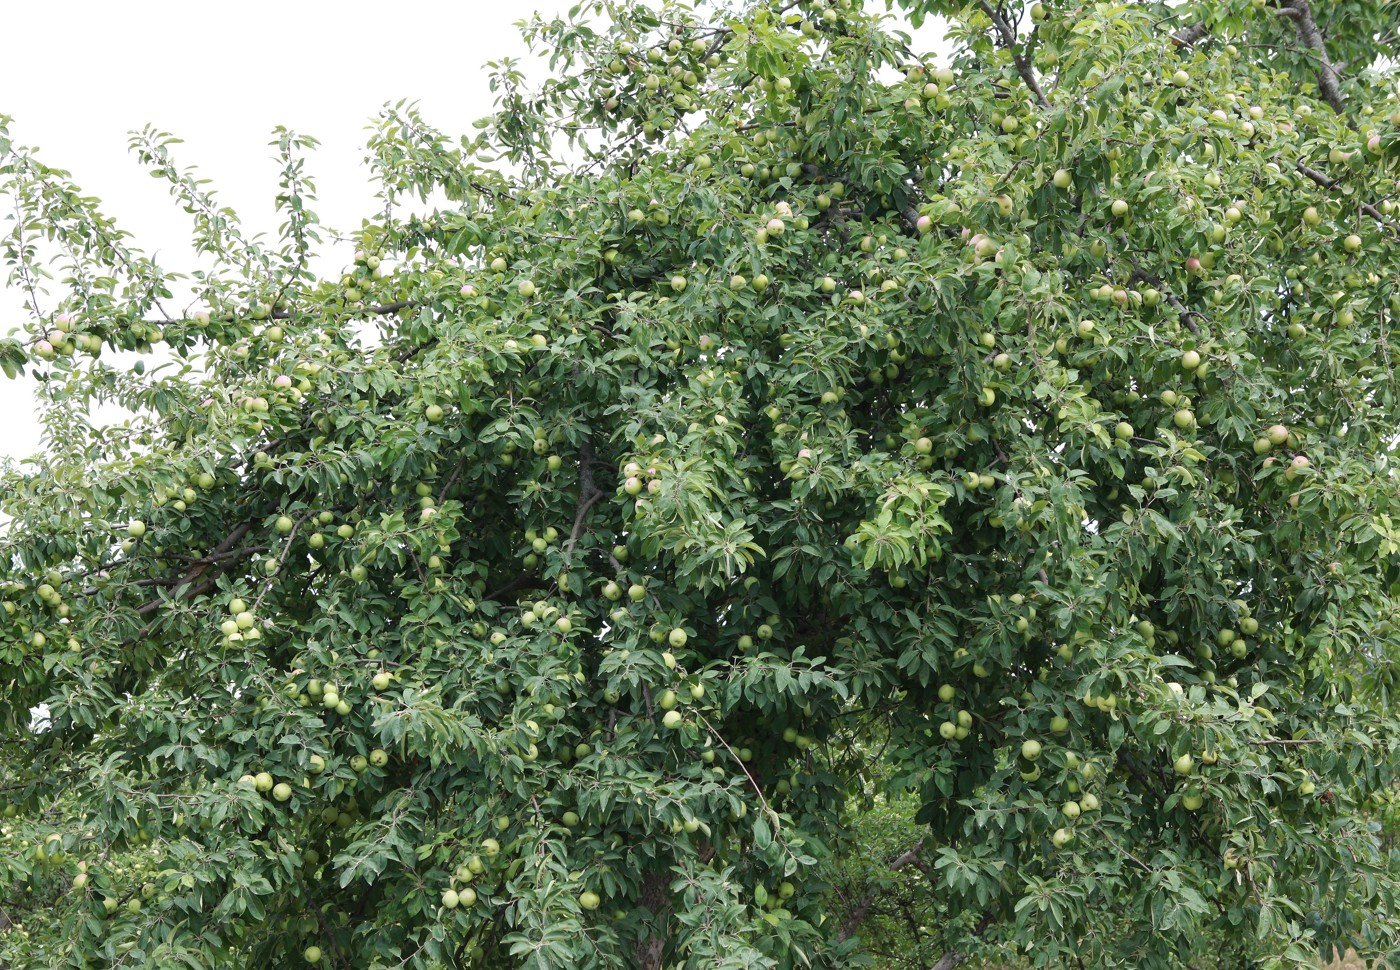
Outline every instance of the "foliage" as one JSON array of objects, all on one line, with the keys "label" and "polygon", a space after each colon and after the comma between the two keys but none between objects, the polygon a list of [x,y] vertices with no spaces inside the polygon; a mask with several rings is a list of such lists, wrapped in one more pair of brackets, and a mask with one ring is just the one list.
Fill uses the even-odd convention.
[{"label": "foliage", "polygon": [[[0,895],[7,910],[47,913],[60,933],[25,951],[35,965],[844,967],[858,958],[858,934],[829,879],[861,833],[849,799],[875,777],[890,805],[917,801],[917,879],[937,898],[944,963],[972,949],[1016,950],[1033,966],[1197,966],[1211,950],[1265,966],[1306,965],[1332,945],[1393,957],[1400,946],[1396,870],[1373,810],[1395,784],[1400,508],[1393,460],[1400,414],[1394,375],[1400,110],[1393,70],[1356,53],[1388,26],[1377,5],[1323,24],[1344,50],[1330,63],[1307,3],[910,5],[949,18],[950,62],[919,55],[884,13],[851,0],[647,5],[585,0],[565,17],[524,26],[552,73],[534,88],[512,62],[495,66],[499,112],[461,140],[438,132],[407,103],[384,109],[368,145],[383,208],[357,232],[355,261],[332,279],[312,271],[323,244],[303,136],[279,129],[281,225],[275,238],[249,234],[153,129],[132,146],[193,219],[198,267],[178,274],[145,255],[79,188],[0,127],[0,172],[15,213],[2,252],[31,317],[0,349],[0,365],[40,381],[45,454],[4,474],[1,782]],[[95,426],[88,409],[106,402],[131,412],[118,426]]]}]

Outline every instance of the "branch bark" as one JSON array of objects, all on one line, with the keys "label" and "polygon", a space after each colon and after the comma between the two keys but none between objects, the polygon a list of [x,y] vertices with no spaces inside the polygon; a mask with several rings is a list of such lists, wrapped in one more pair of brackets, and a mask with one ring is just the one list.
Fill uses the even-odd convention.
[{"label": "branch bark", "polygon": [[[1296,170],[1323,188],[1332,189],[1340,186],[1340,180],[1334,179],[1321,172],[1299,162],[1294,165]],[[1394,230],[1394,228],[1381,211],[1371,204],[1366,202],[1359,202],[1358,206],[1361,211],[1387,228]]]},{"label": "branch bark", "polygon": [[1001,40],[1003,48],[1010,50],[1016,70],[1042,107],[1049,108],[1050,104],[1035,77],[1032,65],[1017,45],[1016,32],[996,8],[985,0],[979,0],[979,6],[990,18]]},{"label": "branch bark", "polygon": [[[227,558],[225,554],[234,548],[251,529],[252,523],[248,522],[235,527],[215,549],[184,574],[173,586],[172,598],[197,595],[213,587],[217,575],[222,567],[218,563]],[[160,608],[164,600],[157,598],[142,605],[136,612],[141,616],[147,616]],[[211,565],[217,566],[213,575],[205,578],[203,582],[195,583]]]},{"label": "branch bark", "polygon": [[1317,74],[1320,94],[1339,116],[1345,114],[1345,99],[1340,88],[1340,75],[1329,56],[1322,33],[1315,20],[1308,0],[1290,0],[1285,10],[1290,10],[1300,42],[1315,54],[1319,62]]},{"label": "branch bark", "polygon": [[1209,34],[1209,29],[1203,21],[1187,26],[1171,34],[1171,39],[1177,46],[1186,47],[1191,47]]},{"label": "branch bark", "polygon": [[[844,920],[838,933],[838,940],[844,940],[852,936],[867,917],[875,902],[881,894],[881,890],[872,890],[861,897]],[[890,862],[888,868],[893,871],[898,871],[911,864],[916,864],[922,871],[921,854],[925,839],[921,839],[910,848]]]}]

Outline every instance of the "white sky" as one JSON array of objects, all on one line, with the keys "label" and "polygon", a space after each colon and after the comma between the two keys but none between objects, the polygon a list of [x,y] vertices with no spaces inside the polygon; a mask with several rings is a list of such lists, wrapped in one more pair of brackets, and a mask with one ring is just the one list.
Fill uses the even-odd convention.
[{"label": "white sky", "polygon": [[[493,108],[484,62],[525,52],[514,23],[535,9],[547,16],[566,10],[574,0],[458,0],[397,0],[391,5],[353,0],[239,0],[238,4],[160,0],[113,3],[108,0],[49,0],[5,6],[5,87],[0,93],[0,112],[13,117],[11,133],[18,143],[39,148],[42,161],[69,171],[84,193],[101,199],[105,213],[133,235],[135,244],[170,269],[188,269],[189,222],[161,181],[151,178],[126,149],[128,132],[150,123],[185,140],[174,149],[177,164],[197,166],[223,203],[240,213],[246,230],[274,232],[277,164],[267,143],[280,123],[322,141],[307,166],[317,181],[322,226],[352,230],[374,207],[362,157],[367,124],[383,103],[404,98],[419,100],[426,119],[449,134],[462,133]],[[27,457],[40,448],[30,382],[0,378],[0,457]],[[20,295],[0,289],[0,336],[23,320]],[[919,39],[929,48],[932,30],[926,26]]]}]

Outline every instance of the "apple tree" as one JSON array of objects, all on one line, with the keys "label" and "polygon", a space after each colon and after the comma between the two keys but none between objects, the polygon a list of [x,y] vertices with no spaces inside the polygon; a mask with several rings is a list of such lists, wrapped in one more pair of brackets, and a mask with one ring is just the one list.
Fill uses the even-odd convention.
[{"label": "apple tree", "polygon": [[[279,227],[248,231],[153,129],[133,134],[132,150],[191,216],[192,262],[177,270],[137,247],[100,206],[0,121],[7,283],[27,307],[0,364],[37,386],[45,451],[3,471],[0,577],[0,955],[36,966],[785,967],[859,964],[861,923],[891,883],[912,872],[946,943],[940,970],[982,953],[1048,967],[1307,966],[1334,946],[1394,957],[1400,944],[1400,882],[1380,826],[1397,778],[1395,691],[1400,653],[1400,386],[1400,127],[1394,10],[1378,0],[1077,3],[906,2],[892,14],[859,0],[581,1],[565,15],[523,24],[549,75],[495,65],[496,112],[463,137],[440,132],[410,103],[385,107],[367,145],[379,203],[345,248],[316,218],[309,136],[277,130]],[[860,894],[833,880],[873,797],[916,803],[915,837]],[[906,26],[942,17],[946,51],[916,50]]]}]

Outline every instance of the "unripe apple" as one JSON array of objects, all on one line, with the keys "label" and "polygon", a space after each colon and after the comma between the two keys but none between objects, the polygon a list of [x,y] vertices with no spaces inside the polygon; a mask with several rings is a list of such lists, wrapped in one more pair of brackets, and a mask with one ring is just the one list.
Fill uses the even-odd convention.
[{"label": "unripe apple", "polygon": [[1042,752],[1042,747],[1040,743],[1032,738],[1023,742],[1021,749],[1021,753],[1022,757],[1031,762],[1038,760]]},{"label": "unripe apple", "polygon": [[1176,774],[1184,776],[1192,774],[1195,768],[1194,758],[1189,754],[1184,754],[1175,759],[1173,765],[1173,769]]},{"label": "unripe apple", "polygon": [[146,531],[146,526],[144,522],[138,519],[133,519],[128,523],[126,531],[129,536],[136,539],[143,537]]},{"label": "unripe apple", "polygon": [[1130,210],[1129,204],[1124,200],[1118,199],[1113,201],[1110,208],[1113,216],[1120,219],[1126,216]]},{"label": "unripe apple", "polygon": [[662,724],[668,729],[674,730],[679,728],[683,722],[683,718],[680,712],[675,710],[669,710],[664,715],[662,719]]},{"label": "unripe apple", "polygon": [[668,642],[672,648],[679,649],[685,646],[688,639],[686,631],[680,628],[676,628],[671,630],[668,636]]},{"label": "unripe apple", "polygon": [[1058,169],[1054,174],[1052,178],[1052,182],[1055,187],[1062,190],[1069,189],[1073,183],[1073,178],[1070,172],[1065,169]]},{"label": "unripe apple", "polygon": [[303,956],[306,962],[311,963],[317,963],[321,961],[322,952],[319,947],[313,945],[308,947],[303,951]]},{"label": "unripe apple", "polygon": [[579,895],[579,904],[581,908],[587,911],[597,910],[601,903],[601,899],[599,895],[591,891],[585,891]]}]

